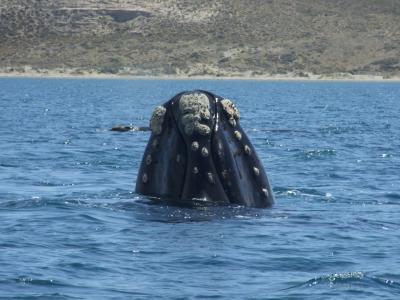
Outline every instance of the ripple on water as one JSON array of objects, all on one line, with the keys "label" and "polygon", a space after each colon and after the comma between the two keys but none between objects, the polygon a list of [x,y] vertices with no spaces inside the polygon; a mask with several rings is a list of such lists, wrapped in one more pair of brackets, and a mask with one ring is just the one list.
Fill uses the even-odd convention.
[{"label": "ripple on water", "polygon": [[[383,289],[392,292],[400,292],[400,283],[396,281],[378,276],[370,275],[368,273],[359,271],[354,272],[336,273],[328,275],[319,276],[301,283],[285,289],[289,291],[294,290],[315,289],[319,289],[323,295],[325,293],[329,294],[333,290],[349,290],[353,293],[357,293],[361,295],[365,294],[370,296],[373,295],[378,296],[380,295],[379,290]],[[378,292],[373,291],[377,288]]]},{"label": "ripple on water", "polygon": [[[400,200],[400,193],[390,192],[392,193],[386,193],[384,194],[385,198],[389,199],[390,200]],[[395,201],[395,203],[399,203],[399,201]]]},{"label": "ripple on water", "polygon": [[278,187],[274,187],[274,193],[277,198],[283,197],[288,198],[294,198],[307,200],[318,201],[327,201],[332,202],[336,201],[335,197],[333,196],[331,192],[322,191],[318,189],[308,188],[296,188]]},{"label": "ripple on water", "polygon": [[130,211],[135,212],[136,217],[144,221],[148,221],[166,223],[179,223],[202,222],[230,219],[247,219],[258,218],[269,214],[269,210],[262,210],[240,206],[210,206],[198,205],[190,207],[183,207],[167,204],[169,203],[155,201],[141,196],[138,196],[134,202],[119,202],[114,204],[113,207],[129,212]]},{"label": "ripple on water", "polygon": [[27,284],[31,285],[50,286],[69,286],[68,284],[51,279],[37,279],[27,276],[19,276],[19,277],[4,281],[6,282],[13,281],[17,283]]},{"label": "ripple on water", "polygon": [[330,159],[331,157],[336,155],[337,151],[333,149],[310,149],[306,150],[301,150],[296,153],[296,156],[300,159],[310,160],[317,159],[321,160],[324,159]]}]

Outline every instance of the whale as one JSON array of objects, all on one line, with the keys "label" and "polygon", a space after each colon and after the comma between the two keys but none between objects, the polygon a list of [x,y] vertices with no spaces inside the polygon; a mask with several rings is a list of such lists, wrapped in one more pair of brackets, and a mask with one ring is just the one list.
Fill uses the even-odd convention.
[{"label": "whale", "polygon": [[129,131],[149,131],[151,130],[150,127],[139,126],[127,125],[115,125],[117,126],[114,126],[109,130],[112,131],[124,132]]},{"label": "whale", "polygon": [[249,139],[240,124],[240,112],[232,101],[205,90],[194,90],[181,92],[162,105],[155,107],[150,120],[151,134],[144,152],[137,177],[135,191],[152,199],[160,199],[174,203],[183,204],[198,203],[206,205],[238,205],[248,207],[264,208],[273,206],[275,201],[272,188],[262,163]]}]

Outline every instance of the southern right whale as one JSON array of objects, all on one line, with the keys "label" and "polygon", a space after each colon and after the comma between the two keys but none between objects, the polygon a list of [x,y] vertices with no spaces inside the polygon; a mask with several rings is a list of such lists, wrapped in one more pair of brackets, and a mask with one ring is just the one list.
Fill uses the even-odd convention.
[{"label": "southern right whale", "polygon": [[186,203],[197,201],[208,204],[236,204],[251,207],[271,207],[274,203],[273,192],[264,168],[254,148],[246,134],[240,125],[240,112],[231,101],[209,92],[201,90],[181,92],[162,105],[156,107],[151,118],[150,127],[152,132],[143,156],[136,183],[136,192],[141,194],[164,199],[170,199],[175,202]]}]

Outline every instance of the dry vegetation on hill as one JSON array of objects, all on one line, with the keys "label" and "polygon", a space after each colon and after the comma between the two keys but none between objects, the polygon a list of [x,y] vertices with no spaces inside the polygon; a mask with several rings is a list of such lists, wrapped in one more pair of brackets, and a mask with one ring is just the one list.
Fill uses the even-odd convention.
[{"label": "dry vegetation on hill", "polygon": [[0,2],[0,69],[24,71],[28,65],[35,69],[68,69],[78,73],[90,71],[109,73],[144,75],[170,74],[175,75],[210,75],[214,76],[280,74],[292,73],[298,76],[305,76],[309,73],[320,74],[330,74],[341,73],[382,75],[387,77],[400,75],[400,7],[398,0],[239,0],[76,0],[5,0]]}]

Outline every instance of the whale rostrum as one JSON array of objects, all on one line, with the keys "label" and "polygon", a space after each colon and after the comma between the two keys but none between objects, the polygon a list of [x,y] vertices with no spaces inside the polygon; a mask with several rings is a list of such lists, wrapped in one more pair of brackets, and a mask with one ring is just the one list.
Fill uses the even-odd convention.
[{"label": "whale rostrum", "polygon": [[198,90],[180,93],[162,105],[155,108],[150,121],[151,135],[144,153],[138,174],[136,185],[136,192],[145,195],[181,203],[188,203],[194,201],[210,204],[232,204],[250,207],[271,207],[274,203],[273,192],[264,168],[252,144],[240,125],[240,112],[230,99],[225,99],[207,91]]}]

